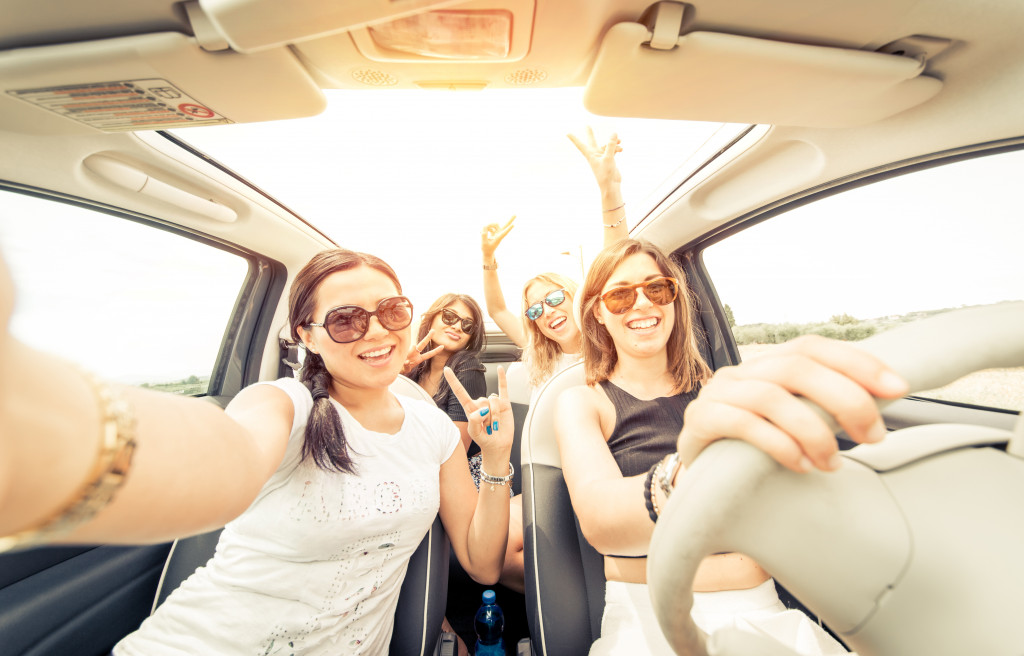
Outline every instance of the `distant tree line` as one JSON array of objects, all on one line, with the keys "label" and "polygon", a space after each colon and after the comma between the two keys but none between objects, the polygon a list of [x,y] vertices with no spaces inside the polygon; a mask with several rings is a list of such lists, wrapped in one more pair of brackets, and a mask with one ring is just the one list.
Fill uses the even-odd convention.
[{"label": "distant tree line", "polygon": [[726,317],[733,330],[733,335],[739,345],[758,344],[780,344],[806,334],[813,334],[845,341],[857,341],[865,339],[879,331],[879,324],[875,321],[864,321],[857,319],[846,313],[832,316],[827,322],[805,323],[790,323],[772,324],[762,323],[737,326],[731,308],[726,304],[724,308]]},{"label": "distant tree line", "polygon": [[209,376],[202,376],[192,375],[179,381],[152,383],[146,382],[138,385],[143,388],[183,395],[193,395],[204,394],[207,390],[209,383]]}]

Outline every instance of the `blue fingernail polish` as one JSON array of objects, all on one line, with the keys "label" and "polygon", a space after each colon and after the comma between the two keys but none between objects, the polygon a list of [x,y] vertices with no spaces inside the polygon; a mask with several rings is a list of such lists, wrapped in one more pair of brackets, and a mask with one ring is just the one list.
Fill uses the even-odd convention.
[{"label": "blue fingernail polish", "polygon": [[486,429],[487,434],[491,436],[492,432],[491,426],[487,426]]},{"label": "blue fingernail polish", "polygon": [[492,425],[493,431],[498,431],[498,421],[494,421]]},{"label": "blue fingernail polish", "polygon": [[486,416],[489,412],[489,408],[483,408],[485,409],[480,410],[480,415],[481,417]]}]

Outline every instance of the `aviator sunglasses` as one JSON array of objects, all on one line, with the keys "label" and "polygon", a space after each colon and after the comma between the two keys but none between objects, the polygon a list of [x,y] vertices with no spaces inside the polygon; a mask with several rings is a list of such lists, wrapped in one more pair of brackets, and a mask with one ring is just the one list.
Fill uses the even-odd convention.
[{"label": "aviator sunglasses", "polygon": [[525,315],[530,321],[535,321],[543,315],[543,304],[547,304],[550,307],[556,307],[565,301],[566,297],[564,289],[559,289],[551,292],[541,301],[529,306],[525,311]]},{"label": "aviator sunglasses", "polygon": [[641,287],[646,298],[656,305],[666,305],[671,303],[676,299],[678,291],[678,281],[671,277],[661,277],[643,282],[614,288],[605,293],[600,297],[609,311],[614,314],[623,314],[629,311],[636,303],[638,295],[636,290]]},{"label": "aviator sunglasses", "polygon": [[370,317],[376,316],[381,325],[388,331],[395,331],[403,329],[411,323],[413,312],[412,302],[403,295],[381,299],[373,313],[357,305],[343,305],[328,310],[322,323],[309,323],[307,327],[324,327],[332,340],[338,343],[349,343],[361,339],[366,333],[369,327]]},{"label": "aviator sunglasses", "polygon": [[454,311],[446,308],[441,311],[441,320],[445,325],[452,326],[461,321],[460,325],[462,332],[468,335],[472,333],[475,327],[475,321],[470,318],[462,318]]}]

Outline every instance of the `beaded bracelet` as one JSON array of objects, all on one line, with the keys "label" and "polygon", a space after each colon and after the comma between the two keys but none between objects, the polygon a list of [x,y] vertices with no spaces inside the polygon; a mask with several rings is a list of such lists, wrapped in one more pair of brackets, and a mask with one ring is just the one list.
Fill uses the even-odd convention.
[{"label": "beaded bracelet", "polygon": [[625,220],[625,215],[619,219],[619,220],[611,224],[604,224],[602,225],[606,228],[615,228]]},{"label": "beaded bracelet", "polygon": [[510,461],[508,475],[503,477],[494,476],[484,471],[481,465],[480,474],[481,483],[487,483],[491,485],[492,492],[495,485],[502,486],[508,485],[514,476],[514,467]]},{"label": "beaded bracelet", "polygon": [[37,546],[55,536],[67,533],[89,520],[110,503],[127,478],[136,446],[136,419],[132,406],[122,399],[109,387],[88,373],[82,372],[93,391],[102,413],[101,442],[95,463],[86,481],[76,492],[70,503],[35,527],[0,538],[0,553]]},{"label": "beaded bracelet", "polygon": [[645,506],[652,522],[656,523],[659,515],[655,507],[655,501],[652,492],[653,483],[655,472],[661,461],[650,468],[646,476],[644,484],[644,490]]},{"label": "beaded bracelet", "polygon": [[483,270],[497,270],[498,266],[497,262],[495,261],[494,263],[489,265],[487,264],[483,264],[482,266]]}]

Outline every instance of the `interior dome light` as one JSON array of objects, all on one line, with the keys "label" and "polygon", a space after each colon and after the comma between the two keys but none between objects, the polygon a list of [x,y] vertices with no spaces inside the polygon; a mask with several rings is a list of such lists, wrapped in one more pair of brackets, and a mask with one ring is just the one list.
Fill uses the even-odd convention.
[{"label": "interior dome light", "polygon": [[506,10],[438,10],[414,15],[386,23],[368,27],[368,31],[377,47],[431,58],[461,60],[506,58],[510,53],[512,34],[512,13]]}]

